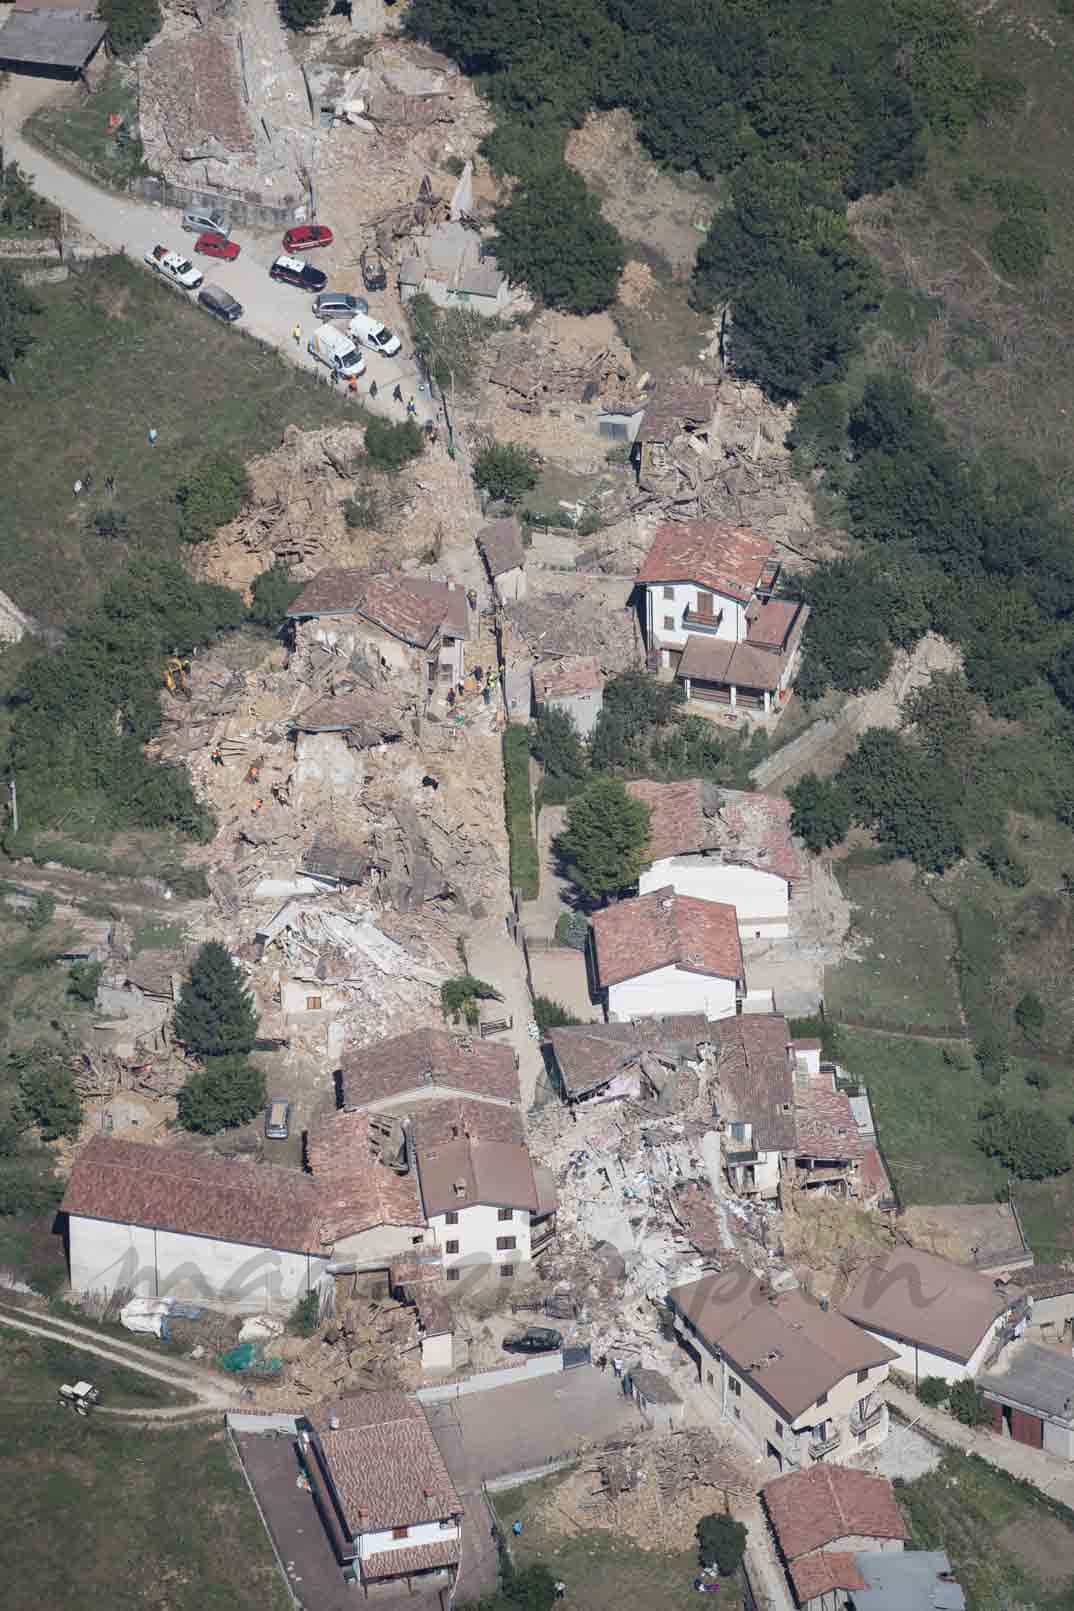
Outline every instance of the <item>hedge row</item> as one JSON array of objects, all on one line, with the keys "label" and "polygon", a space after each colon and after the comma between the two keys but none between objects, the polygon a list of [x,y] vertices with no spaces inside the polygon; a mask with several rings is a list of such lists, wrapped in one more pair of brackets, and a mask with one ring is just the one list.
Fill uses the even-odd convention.
[{"label": "hedge row", "polygon": [[510,851],[510,871],[512,888],[517,889],[522,900],[537,899],[539,889],[539,856],[533,826],[533,811],[529,772],[530,753],[528,728],[523,726],[509,726],[504,733],[503,748],[505,783],[505,811]]}]

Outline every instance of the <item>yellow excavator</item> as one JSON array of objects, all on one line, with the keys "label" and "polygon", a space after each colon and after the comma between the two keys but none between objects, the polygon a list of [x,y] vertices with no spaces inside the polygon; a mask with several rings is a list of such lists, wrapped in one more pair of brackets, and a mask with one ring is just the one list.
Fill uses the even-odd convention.
[{"label": "yellow excavator", "polygon": [[165,661],[163,678],[165,686],[169,692],[189,700],[192,696],[189,677],[190,661],[173,655]]}]

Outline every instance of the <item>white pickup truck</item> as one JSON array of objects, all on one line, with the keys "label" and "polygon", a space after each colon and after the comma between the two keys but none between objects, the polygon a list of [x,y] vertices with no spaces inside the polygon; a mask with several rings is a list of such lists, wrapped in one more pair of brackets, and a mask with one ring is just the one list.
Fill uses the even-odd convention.
[{"label": "white pickup truck", "polygon": [[152,268],[176,285],[184,289],[195,290],[202,285],[204,276],[193,264],[180,253],[171,251],[158,244],[144,254],[144,260]]}]

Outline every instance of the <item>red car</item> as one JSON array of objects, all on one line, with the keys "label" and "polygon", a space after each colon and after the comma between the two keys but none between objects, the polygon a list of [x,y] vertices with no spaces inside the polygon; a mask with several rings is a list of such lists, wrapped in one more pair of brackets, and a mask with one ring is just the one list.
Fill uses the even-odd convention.
[{"label": "red car", "polygon": [[240,246],[220,233],[206,232],[199,235],[195,243],[194,252],[229,261],[235,260],[240,254]]},{"label": "red car", "polygon": [[324,226],[311,224],[297,226],[287,231],[283,238],[285,252],[303,251],[318,247],[326,247],[334,241],[332,231]]}]

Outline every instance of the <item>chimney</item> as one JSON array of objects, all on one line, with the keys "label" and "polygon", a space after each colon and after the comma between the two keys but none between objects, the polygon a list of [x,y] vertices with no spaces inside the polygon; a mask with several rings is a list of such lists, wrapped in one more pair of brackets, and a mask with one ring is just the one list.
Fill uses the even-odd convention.
[{"label": "chimney", "polygon": [[459,1198],[467,1196],[467,1183],[465,1179],[456,1179],[453,1183],[453,1187],[454,1195]]}]

